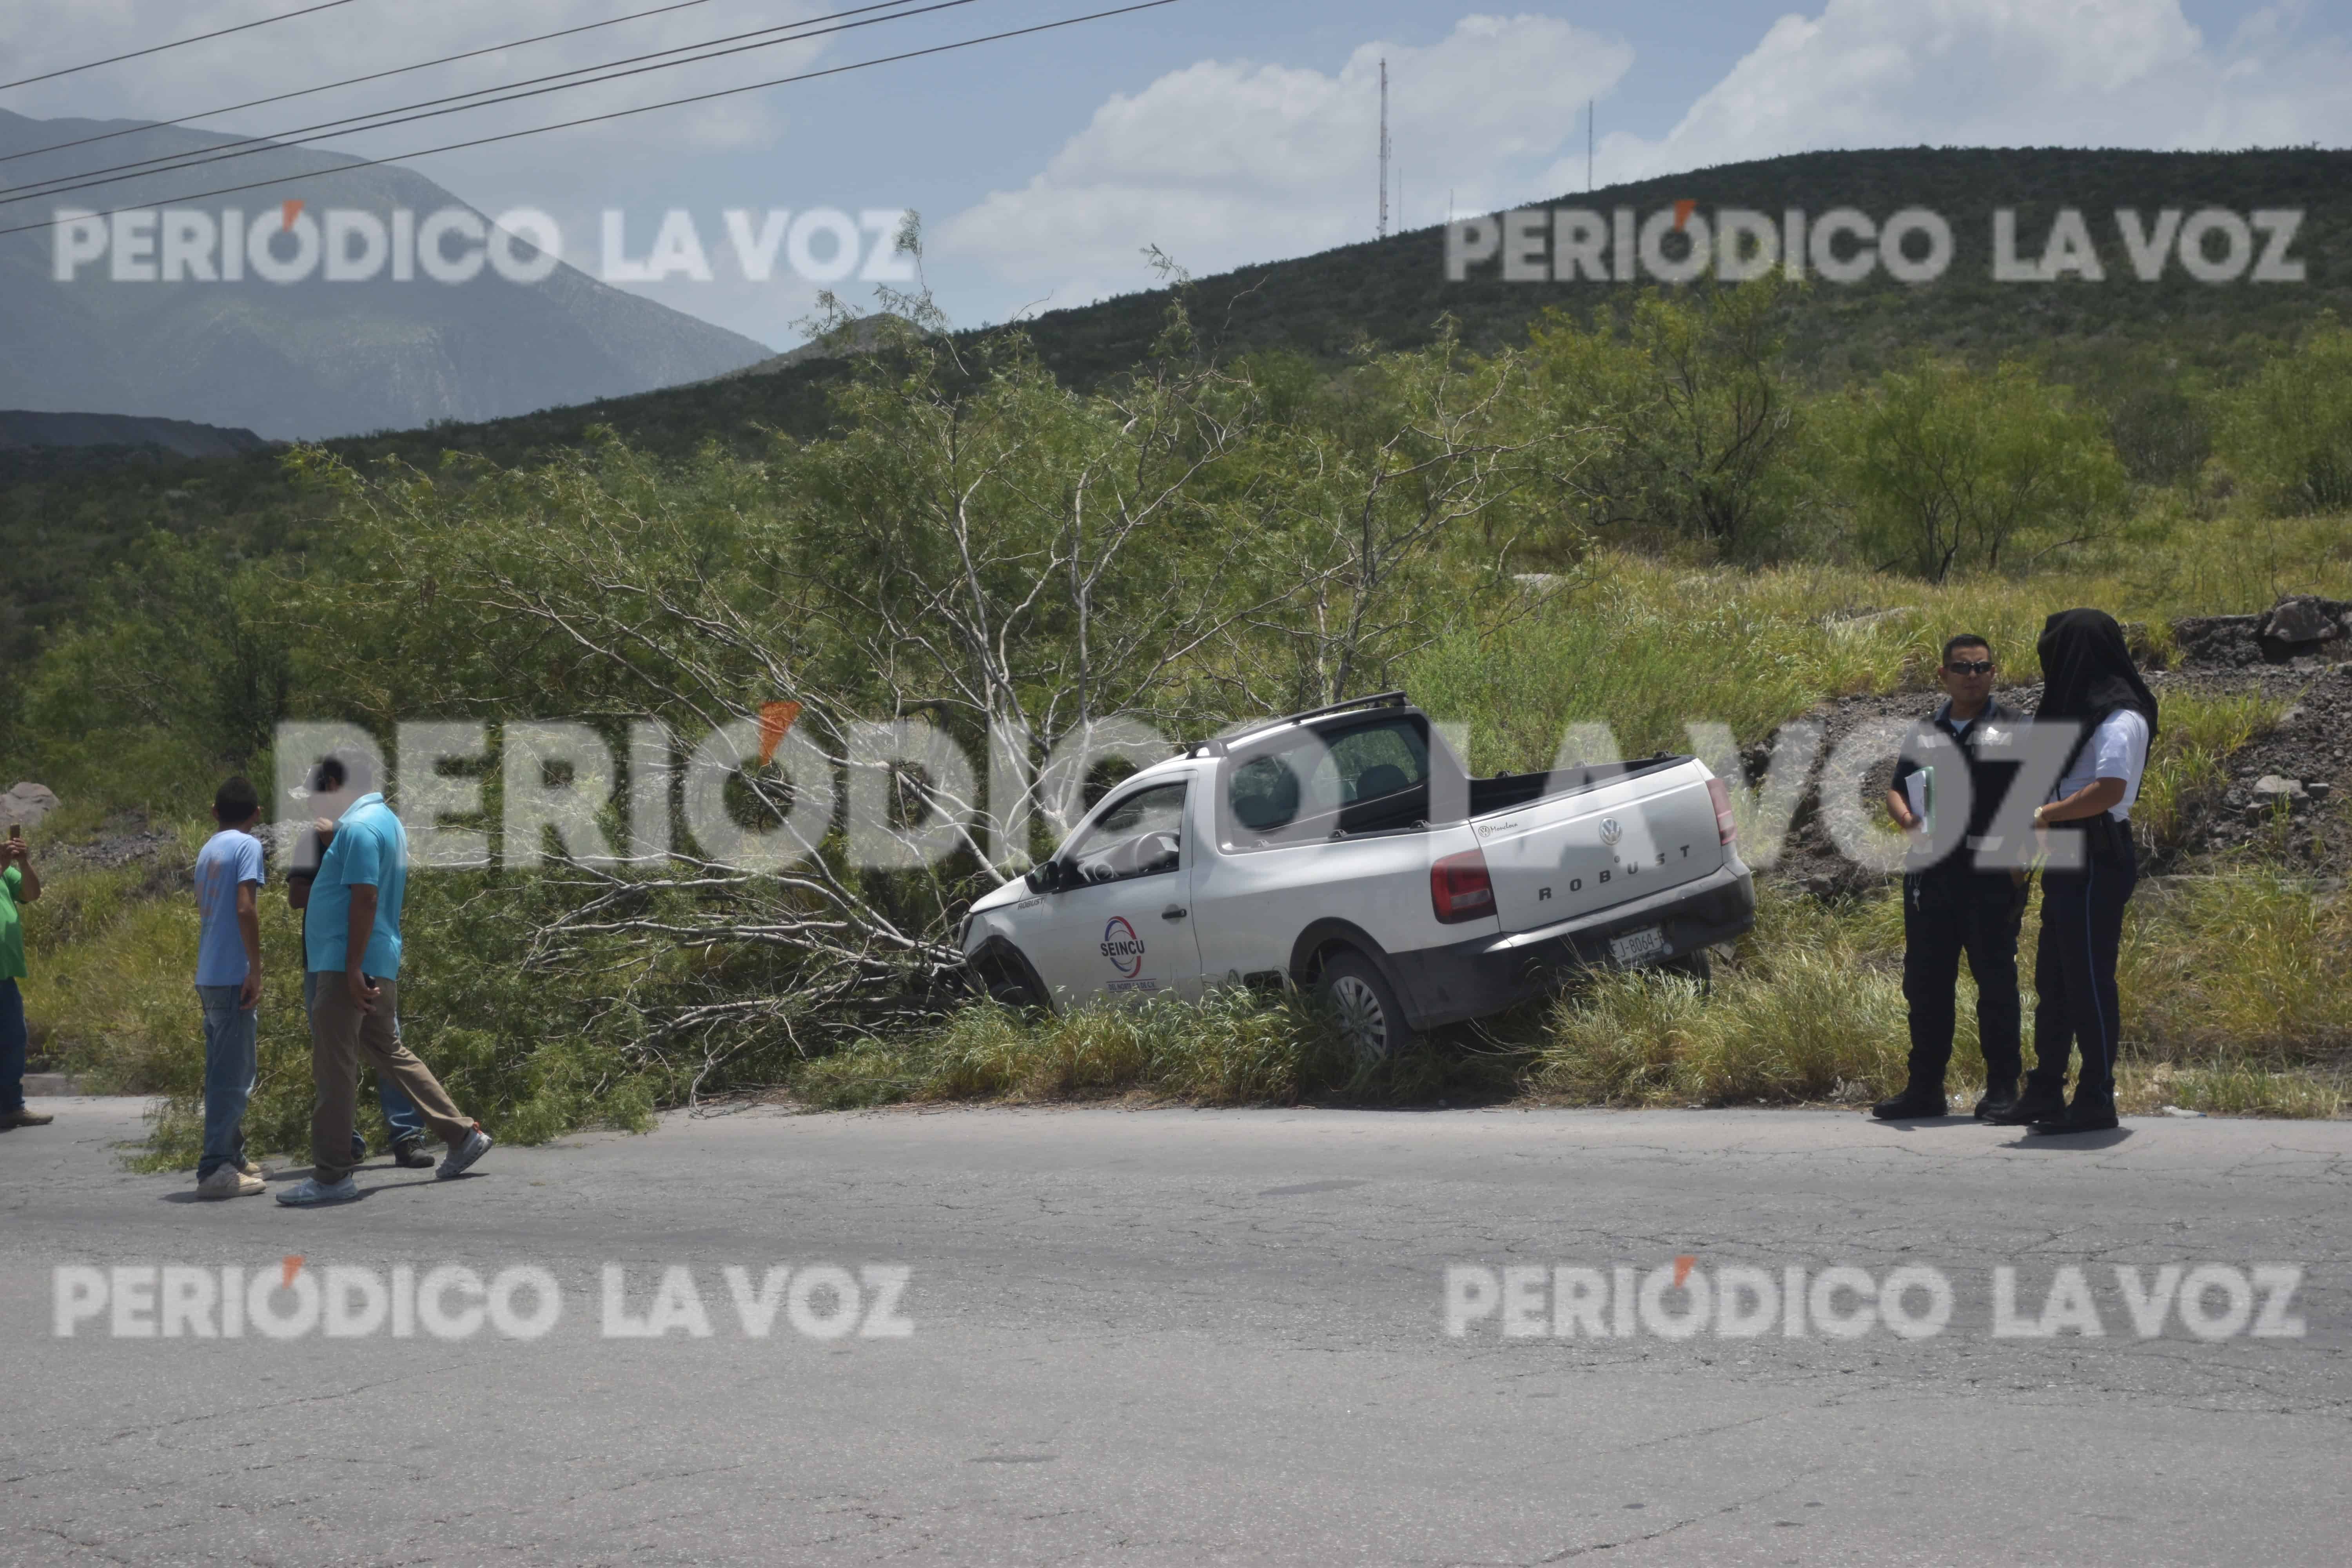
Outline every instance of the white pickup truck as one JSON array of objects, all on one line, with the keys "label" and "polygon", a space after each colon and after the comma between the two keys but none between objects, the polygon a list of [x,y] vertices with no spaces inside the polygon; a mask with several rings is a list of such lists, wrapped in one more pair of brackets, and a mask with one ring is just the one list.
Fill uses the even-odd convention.
[{"label": "white pickup truck", "polygon": [[1539,773],[1474,778],[1425,715],[1394,692],[1262,723],[1141,770],[1109,791],[1047,862],[976,901],[962,930],[962,950],[976,979],[1002,1001],[1066,1008],[1103,995],[1167,993],[1187,997],[1222,983],[1319,986],[1332,1000],[1349,1044],[1369,1058],[1404,1048],[1421,1030],[1506,1009],[1580,966],[1680,963],[1703,970],[1706,949],[1748,930],[1754,918],[1753,878],[1737,856],[1728,792],[1697,759],[1669,755]]}]

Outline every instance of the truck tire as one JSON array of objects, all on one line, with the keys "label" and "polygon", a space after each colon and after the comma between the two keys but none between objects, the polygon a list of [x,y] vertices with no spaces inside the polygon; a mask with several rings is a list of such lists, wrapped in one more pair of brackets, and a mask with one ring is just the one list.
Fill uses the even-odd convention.
[{"label": "truck tire", "polygon": [[971,967],[988,997],[1000,1005],[1018,1010],[1048,1008],[1048,999],[1034,970],[1018,950],[994,938],[974,956]]},{"label": "truck tire", "polygon": [[1372,961],[1354,950],[1341,950],[1323,962],[1318,986],[1337,1012],[1341,1037],[1361,1064],[1375,1062],[1403,1052],[1415,1044],[1415,1035],[1392,987]]},{"label": "truck tire", "polygon": [[1710,950],[1703,947],[1669,961],[1659,966],[1663,972],[1681,974],[1695,981],[1702,995],[1711,993],[1712,965]]}]

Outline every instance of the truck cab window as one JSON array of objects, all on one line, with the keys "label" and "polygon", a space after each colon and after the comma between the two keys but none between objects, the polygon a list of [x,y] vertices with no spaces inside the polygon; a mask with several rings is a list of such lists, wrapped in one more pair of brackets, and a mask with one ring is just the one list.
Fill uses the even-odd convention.
[{"label": "truck cab window", "polygon": [[1268,832],[1288,825],[1297,814],[1301,802],[1300,780],[1285,755],[1263,755],[1237,764],[1231,772],[1228,792],[1229,807],[1234,819],[1252,832]]},{"label": "truck cab window", "polygon": [[1416,724],[1399,720],[1355,728],[1331,739],[1319,775],[1328,773],[1330,793],[1335,805],[1354,805],[1401,793],[1426,783],[1429,773],[1427,740]]},{"label": "truck cab window", "polygon": [[1179,783],[1143,789],[1118,802],[1085,831],[1064,856],[1079,883],[1092,885],[1172,872],[1180,868],[1186,784]]},{"label": "truck cab window", "polygon": [[1327,838],[1334,832],[1407,826],[1426,815],[1430,764],[1429,736],[1417,720],[1396,717],[1311,734],[1292,734],[1265,752],[1236,757],[1226,772],[1224,830],[1228,847],[1254,848]]}]

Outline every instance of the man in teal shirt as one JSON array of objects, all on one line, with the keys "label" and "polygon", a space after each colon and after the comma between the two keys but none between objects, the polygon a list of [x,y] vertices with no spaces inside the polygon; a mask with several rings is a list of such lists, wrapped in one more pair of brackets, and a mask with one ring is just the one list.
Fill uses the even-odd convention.
[{"label": "man in teal shirt", "polygon": [[[380,793],[364,793],[345,812],[311,886],[306,925],[306,960],[315,995],[310,1016],[316,1094],[312,1135],[312,1176],[278,1197],[283,1205],[307,1206],[351,1201],[360,1196],[352,1177],[352,1142],[360,1056],[363,1053],[384,1080],[398,1085],[448,1150],[436,1174],[445,1179],[460,1174],[488,1152],[493,1141],[476,1122],[461,1115],[434,1074],[402,1044],[394,1025],[408,849],[404,829]],[[363,787],[367,780],[354,773],[352,786]]]},{"label": "man in teal shirt", "polygon": [[24,1101],[23,1080],[29,1045],[19,983],[27,975],[18,905],[37,900],[41,891],[40,879],[31,865],[28,847],[20,836],[0,840],[0,1131],[51,1122],[52,1115],[29,1110]]}]

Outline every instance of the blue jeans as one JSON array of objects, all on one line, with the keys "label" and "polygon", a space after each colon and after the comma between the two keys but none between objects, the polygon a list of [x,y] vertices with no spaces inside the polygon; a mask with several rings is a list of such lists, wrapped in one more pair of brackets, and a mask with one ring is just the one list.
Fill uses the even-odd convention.
[{"label": "blue jeans", "polygon": [[[426,1131],[421,1113],[408,1099],[393,1082],[378,1075],[378,1093],[379,1104],[394,1144],[425,1137]],[[306,1016],[313,1006],[319,973],[305,971],[303,983]],[[399,1041],[399,1025],[395,1016],[393,1024],[394,1042]]]},{"label": "blue jeans", "polygon": [[26,1062],[28,1037],[21,994],[16,979],[0,980],[0,1113],[11,1113],[24,1108],[23,1079]]},{"label": "blue jeans", "polygon": [[221,1166],[239,1164],[243,1157],[244,1140],[242,1123],[257,1075],[257,1011],[239,1006],[241,986],[197,985],[196,990],[202,1005],[205,1036],[205,1133],[198,1170],[199,1181],[209,1176]]}]

